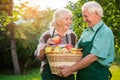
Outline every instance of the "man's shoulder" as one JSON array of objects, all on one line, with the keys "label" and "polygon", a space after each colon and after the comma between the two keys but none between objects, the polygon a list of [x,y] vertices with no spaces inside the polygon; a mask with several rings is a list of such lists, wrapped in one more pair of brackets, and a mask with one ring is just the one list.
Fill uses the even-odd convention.
[{"label": "man's shoulder", "polygon": [[104,25],[101,30],[99,34],[106,36],[110,36],[108,37],[113,36],[113,32],[110,27],[109,27],[106,25]]},{"label": "man's shoulder", "polygon": [[111,28],[106,25],[104,25],[102,31],[108,33],[113,33],[111,29]]}]

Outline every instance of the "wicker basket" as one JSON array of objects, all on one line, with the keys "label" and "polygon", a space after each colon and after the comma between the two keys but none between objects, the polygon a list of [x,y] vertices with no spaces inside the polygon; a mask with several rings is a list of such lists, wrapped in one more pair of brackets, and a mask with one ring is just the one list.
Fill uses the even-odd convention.
[{"label": "wicker basket", "polygon": [[57,67],[60,66],[65,65],[70,66],[74,64],[82,58],[82,53],[76,54],[69,53],[63,54],[56,53],[58,54],[47,54],[48,61],[50,65],[50,67],[52,74],[57,74],[59,70]]}]

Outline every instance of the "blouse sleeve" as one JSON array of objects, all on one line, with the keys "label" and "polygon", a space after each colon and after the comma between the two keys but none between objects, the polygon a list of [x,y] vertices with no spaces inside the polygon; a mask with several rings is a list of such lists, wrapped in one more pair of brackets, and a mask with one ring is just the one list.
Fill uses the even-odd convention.
[{"label": "blouse sleeve", "polygon": [[35,56],[38,57],[43,53],[40,53],[42,49],[43,50],[45,48],[46,44],[44,38],[44,37],[46,33],[43,33],[39,39],[38,42],[37,49],[35,51]]}]

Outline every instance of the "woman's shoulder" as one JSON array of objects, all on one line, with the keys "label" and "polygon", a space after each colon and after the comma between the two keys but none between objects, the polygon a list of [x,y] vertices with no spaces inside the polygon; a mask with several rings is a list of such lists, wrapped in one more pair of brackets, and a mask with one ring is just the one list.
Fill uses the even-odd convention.
[{"label": "woman's shoulder", "polygon": [[70,29],[69,31],[71,35],[75,35],[76,37],[76,33],[72,30]]},{"label": "woman's shoulder", "polygon": [[73,30],[69,30],[67,34],[70,36],[71,36],[72,39],[77,39],[77,35],[76,34]]},{"label": "woman's shoulder", "polygon": [[51,37],[50,32],[50,30],[46,30],[46,31],[42,33],[39,39],[40,40],[38,41],[43,40],[46,42],[48,38],[50,38]]},{"label": "woman's shoulder", "polygon": [[45,31],[41,34],[41,37],[50,36],[50,30],[47,30]]},{"label": "woman's shoulder", "polygon": [[42,35],[45,35],[50,34],[50,30],[47,30],[43,32]]},{"label": "woman's shoulder", "polygon": [[73,30],[69,29],[68,32],[68,34],[72,34],[71,33],[75,34],[75,32]]}]

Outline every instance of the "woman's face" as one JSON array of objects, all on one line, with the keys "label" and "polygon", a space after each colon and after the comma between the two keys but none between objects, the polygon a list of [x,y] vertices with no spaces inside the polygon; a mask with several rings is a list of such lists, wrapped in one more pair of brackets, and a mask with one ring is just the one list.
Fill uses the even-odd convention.
[{"label": "woman's face", "polygon": [[72,23],[72,19],[71,15],[66,15],[60,20],[58,21],[60,22],[58,22],[60,26],[61,27],[66,30],[70,28],[70,26]]},{"label": "woman's face", "polygon": [[88,23],[89,27],[91,27],[95,25],[97,21],[98,17],[99,16],[95,13],[97,12],[95,12],[91,14],[87,11],[89,10],[84,10],[82,13],[83,17],[83,21]]}]

